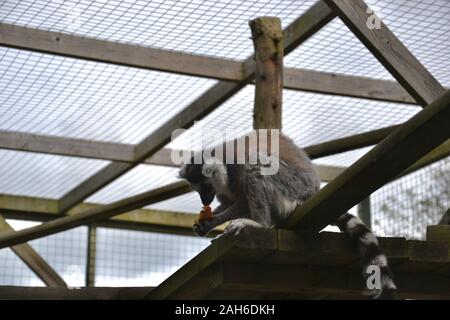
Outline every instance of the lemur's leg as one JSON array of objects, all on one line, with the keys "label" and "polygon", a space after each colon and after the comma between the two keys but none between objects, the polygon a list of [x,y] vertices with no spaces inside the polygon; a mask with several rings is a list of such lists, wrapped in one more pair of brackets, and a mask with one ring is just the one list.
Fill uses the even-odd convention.
[{"label": "lemur's leg", "polygon": [[[252,173],[247,175],[246,182],[247,199],[250,216],[250,219],[265,227],[272,227],[275,225],[275,221],[272,221],[272,210],[271,206],[273,205],[273,195],[274,189],[270,187],[272,187],[270,179],[261,175]],[[247,170],[252,170],[252,166],[251,168]]]},{"label": "lemur's leg", "polygon": [[233,204],[225,203],[220,205],[214,212],[212,219],[206,219],[198,222],[194,224],[193,229],[194,233],[200,236],[204,236],[210,231],[216,227],[228,221],[236,219],[245,217],[249,217],[249,213],[247,204],[243,202],[238,202]]}]

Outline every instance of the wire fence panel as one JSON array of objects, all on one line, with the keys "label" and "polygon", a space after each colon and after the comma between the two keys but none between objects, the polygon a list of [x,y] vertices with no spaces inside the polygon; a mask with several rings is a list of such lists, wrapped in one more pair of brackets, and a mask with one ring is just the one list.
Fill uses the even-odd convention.
[{"label": "wire fence panel", "polygon": [[372,225],[376,234],[382,236],[402,236],[413,239],[425,239],[426,225],[433,225],[438,223],[444,214],[450,207],[450,156],[442,160],[388,184],[372,194],[371,199]]},{"label": "wire fence panel", "polygon": [[[87,240],[87,229],[85,226],[74,229],[29,242],[32,247],[63,279],[69,287],[79,287],[85,285],[85,279]],[[0,285],[42,286],[45,284],[8,248],[0,250]],[[35,222],[8,219],[8,221],[14,229],[18,230],[40,224]]]},{"label": "wire fence panel", "polygon": [[171,235],[147,232],[120,230],[101,228],[97,228],[97,235],[96,258],[95,264],[96,266],[95,286],[156,286],[209,245],[209,239],[186,236]]}]

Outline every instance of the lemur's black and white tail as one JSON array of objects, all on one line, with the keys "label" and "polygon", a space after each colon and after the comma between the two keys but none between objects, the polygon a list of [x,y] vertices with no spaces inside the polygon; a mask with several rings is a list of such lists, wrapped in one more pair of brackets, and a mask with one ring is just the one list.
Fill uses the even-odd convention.
[{"label": "lemur's black and white tail", "polygon": [[379,246],[378,240],[375,236],[363,223],[359,218],[347,213],[339,217],[335,224],[343,233],[347,235],[356,248],[362,259],[363,265],[363,277],[366,283],[369,276],[373,274],[371,265],[379,268],[380,280],[380,289],[372,289],[368,288],[368,294],[371,298],[378,299],[393,299],[396,290],[396,286],[394,282],[392,273],[388,265],[386,256],[382,252]]}]

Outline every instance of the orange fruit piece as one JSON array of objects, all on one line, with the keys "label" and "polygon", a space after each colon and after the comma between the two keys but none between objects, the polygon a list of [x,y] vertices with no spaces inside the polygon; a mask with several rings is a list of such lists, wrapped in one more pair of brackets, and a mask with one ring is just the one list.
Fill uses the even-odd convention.
[{"label": "orange fruit piece", "polygon": [[213,219],[213,215],[212,210],[210,206],[203,206],[202,210],[201,210],[199,215],[198,217],[198,221]]}]

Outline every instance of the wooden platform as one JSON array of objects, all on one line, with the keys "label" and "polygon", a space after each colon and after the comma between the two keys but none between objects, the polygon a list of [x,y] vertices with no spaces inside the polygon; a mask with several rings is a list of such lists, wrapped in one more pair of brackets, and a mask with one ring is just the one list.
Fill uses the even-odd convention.
[{"label": "wooden platform", "polygon": [[12,286],[0,286],[0,300],[140,300],[153,289],[150,287],[88,287],[74,288],[52,287],[34,287]]},{"label": "wooden platform", "polygon": [[[365,299],[361,274],[361,263],[343,234],[326,232],[319,234],[298,233],[290,231],[266,229],[246,229],[236,238],[219,239],[195,257],[147,295],[148,299],[330,299]],[[401,299],[450,299],[450,270],[449,247],[447,242],[405,240],[404,238],[379,238],[380,244],[387,256],[394,272],[399,291],[397,297]]]}]

